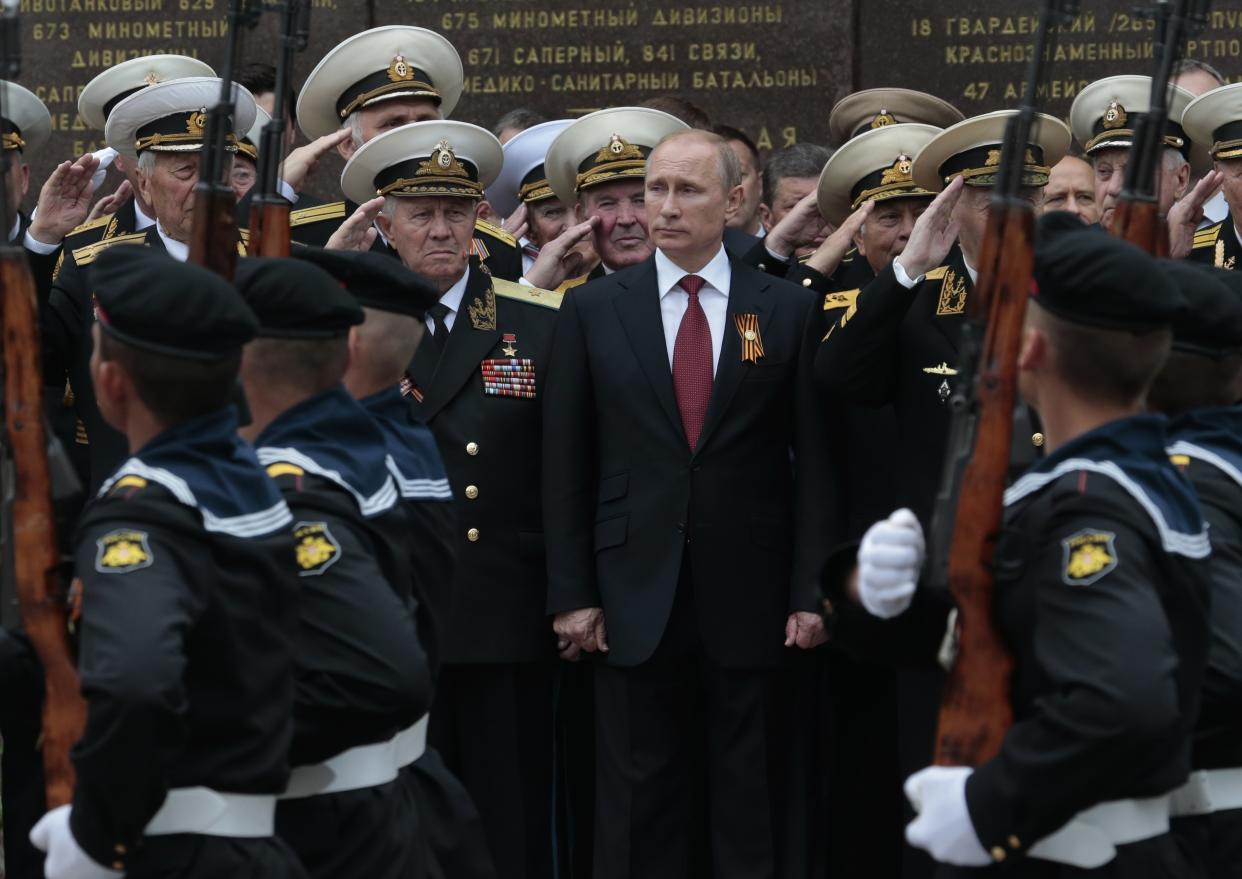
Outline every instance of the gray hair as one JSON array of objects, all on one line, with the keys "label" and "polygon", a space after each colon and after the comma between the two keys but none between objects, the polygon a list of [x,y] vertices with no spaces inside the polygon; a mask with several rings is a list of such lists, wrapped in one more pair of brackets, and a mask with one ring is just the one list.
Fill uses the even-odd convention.
[{"label": "gray hair", "polygon": [[147,177],[148,177],[154,172],[156,159],[155,151],[147,150],[138,155],[136,167],[138,172]]},{"label": "gray hair", "polygon": [[492,133],[498,138],[506,129],[524,130],[547,121],[547,117],[535,110],[520,107],[508,111],[498,119],[492,129]]},{"label": "gray hair", "polygon": [[771,208],[777,187],[781,180],[788,178],[818,178],[833,153],[829,148],[809,143],[795,143],[772,154],[762,172],[763,191],[762,200]]},{"label": "gray hair", "polygon": [[346,123],[350,128],[352,135],[352,141],[355,149],[360,148],[364,142],[361,119],[359,110],[354,110],[347,116]]},{"label": "gray hair", "polygon": [[390,194],[384,196],[384,203],[380,213],[391,220],[395,216],[399,202],[399,198]]},{"label": "gray hair", "polygon": [[1185,156],[1178,150],[1172,147],[1166,147],[1163,154],[1163,172],[1171,174],[1178,172],[1183,165],[1189,164]]},{"label": "gray hair", "polygon": [[710,131],[698,129],[687,131],[678,131],[664,136],[652,151],[652,155],[658,150],[673,141],[681,139],[694,139],[712,146],[716,149],[719,162],[718,173],[725,192],[730,192],[742,183],[742,169],[737,156],[724,138]]},{"label": "gray hair", "polygon": [[1170,74],[1170,81],[1174,82],[1183,75],[1195,72],[1202,72],[1215,80],[1220,85],[1225,85],[1225,78],[1214,66],[1202,60],[1193,58],[1185,58],[1177,62]]}]

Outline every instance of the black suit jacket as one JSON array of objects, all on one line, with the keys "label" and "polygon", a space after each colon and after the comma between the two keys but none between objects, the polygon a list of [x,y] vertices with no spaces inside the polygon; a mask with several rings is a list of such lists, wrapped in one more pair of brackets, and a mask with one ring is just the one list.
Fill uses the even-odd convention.
[{"label": "black suit jacket", "polygon": [[[679,583],[683,555],[689,552],[694,602],[704,650],[719,664],[731,667],[772,667],[782,662],[785,619],[791,611],[817,609],[817,581],[828,534],[832,490],[825,466],[830,455],[812,385],[813,345],[806,344],[806,330],[812,295],[733,260],[727,319],[712,396],[697,450],[689,450],[674,393],[652,259],[567,293],[559,316],[544,398],[544,516],[549,562],[549,612],[599,606],[605,609],[611,664],[630,667],[649,659],[662,637]],[[757,314],[764,356],[755,363],[744,362],[734,314]]]},{"label": "black suit jacket", "polygon": [[[409,369],[415,417],[426,422],[434,435],[453,490],[457,527],[454,544],[457,560],[442,647],[444,663],[506,663],[555,659],[555,640],[544,610],[546,587],[539,476],[541,422],[539,402],[560,295],[496,281],[497,295],[491,277],[472,263],[462,305],[438,363],[431,334],[426,333]],[[532,359],[537,384],[534,399],[486,395],[480,366],[485,359],[506,357],[504,334],[515,336],[516,357]],[[494,326],[482,330],[491,308]],[[478,321],[469,311],[475,304]]]}]

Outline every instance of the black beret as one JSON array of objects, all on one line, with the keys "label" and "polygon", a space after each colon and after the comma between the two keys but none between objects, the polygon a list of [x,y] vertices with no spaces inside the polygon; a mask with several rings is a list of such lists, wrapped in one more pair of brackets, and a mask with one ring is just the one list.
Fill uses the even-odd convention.
[{"label": "black beret", "polygon": [[206,361],[220,360],[236,353],[257,334],[258,320],[237,290],[219,275],[200,266],[179,262],[161,251],[142,246],[122,245],[105,249],[88,269],[96,303],[96,311],[102,331],[133,347],[169,356]]},{"label": "black beret", "polygon": [[1162,260],[1162,266],[1188,305],[1173,326],[1173,347],[1177,350],[1209,356],[1219,356],[1242,350],[1242,277],[1235,277],[1235,272],[1180,260]]},{"label": "black beret", "polygon": [[326,272],[302,260],[287,258],[249,258],[238,261],[235,283],[259,320],[258,337],[296,339],[328,339],[346,335],[351,327],[362,323],[365,315],[354,297]]},{"label": "black beret", "polygon": [[327,272],[348,289],[361,306],[423,319],[428,308],[439,301],[440,293],[430,282],[406,267],[397,259],[374,251],[354,252],[307,247],[298,249],[297,255]]},{"label": "black beret", "polygon": [[1036,228],[1033,300],[1045,309],[1065,321],[1107,329],[1144,333],[1172,326],[1185,308],[1184,300],[1157,260],[1135,246],[1112,236],[1096,226],[1088,226],[1069,212],[1052,212],[1041,217]]}]

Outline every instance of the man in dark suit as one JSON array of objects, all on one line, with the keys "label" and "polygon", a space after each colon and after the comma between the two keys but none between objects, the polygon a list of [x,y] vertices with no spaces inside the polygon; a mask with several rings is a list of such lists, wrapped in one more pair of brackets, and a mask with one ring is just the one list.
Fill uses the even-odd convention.
[{"label": "man in dark suit", "polygon": [[560,639],[584,651],[604,653],[596,674],[598,769],[595,877],[683,877],[695,875],[695,840],[702,809],[696,807],[696,758],[707,762],[712,876],[775,876],[780,872],[780,743],[773,737],[773,696],[789,647],[813,648],[825,639],[813,613],[825,534],[834,528],[826,468],[829,454],[812,386],[813,345],[804,339],[812,295],[729,259],[721,244],[726,212],[741,196],[737,158],[718,135],[699,131],[670,135],[652,153],[646,166],[645,211],[656,252],[645,262],[567,293],[556,329],[545,388],[544,503],[549,565],[549,611]]}]

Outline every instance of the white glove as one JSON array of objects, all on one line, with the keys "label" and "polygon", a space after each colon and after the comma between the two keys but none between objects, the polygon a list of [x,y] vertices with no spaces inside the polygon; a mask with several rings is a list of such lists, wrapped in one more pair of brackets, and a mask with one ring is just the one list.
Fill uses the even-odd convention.
[{"label": "white glove", "polygon": [[95,862],[79,845],[73,835],[69,826],[71,806],[65,805],[51,810],[43,816],[30,832],[30,841],[35,847],[47,853],[44,868],[45,879],[117,879],[126,873],[109,869]]},{"label": "white glove", "polygon": [[906,828],[906,838],[910,845],[925,850],[938,862],[965,867],[987,866],[994,863],[977,836],[969,815],[965,793],[965,783],[974,770],[966,767],[948,767],[932,766],[913,775],[904,783],[905,794],[918,815]]},{"label": "white glove", "polygon": [[99,165],[92,177],[90,190],[93,193],[98,190],[104,181],[109,168],[118,154],[116,150],[109,147],[97,151],[93,154],[99,161]]},{"label": "white glove", "polygon": [[889,518],[873,524],[863,538],[858,554],[858,587],[861,603],[872,615],[886,619],[896,616],[908,607],[915,592],[925,553],[923,532],[917,517],[907,508],[896,510]]}]

